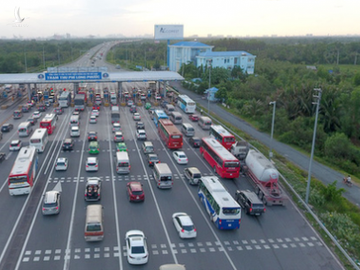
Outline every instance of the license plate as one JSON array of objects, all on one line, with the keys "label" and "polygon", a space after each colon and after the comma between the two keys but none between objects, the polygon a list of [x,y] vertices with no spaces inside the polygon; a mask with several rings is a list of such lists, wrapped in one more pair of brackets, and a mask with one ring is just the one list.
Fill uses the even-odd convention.
[{"label": "license plate", "polygon": [[139,196],[137,196],[136,199],[139,199]]},{"label": "license plate", "polygon": [[24,182],[21,182],[17,183],[13,183],[16,185],[24,185],[26,183]]}]

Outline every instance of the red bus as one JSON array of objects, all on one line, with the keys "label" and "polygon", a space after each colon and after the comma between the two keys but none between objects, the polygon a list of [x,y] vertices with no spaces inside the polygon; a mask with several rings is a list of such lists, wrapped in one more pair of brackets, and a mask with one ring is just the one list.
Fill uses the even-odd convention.
[{"label": "red bus", "polygon": [[200,151],[201,154],[204,158],[210,165],[213,169],[214,173],[217,173],[220,177],[225,178],[235,178],[239,177],[240,171],[240,164],[239,160],[232,155],[225,147],[221,145],[218,141],[211,137],[204,137],[201,142]]},{"label": "red bus", "polygon": [[8,178],[8,183],[9,191],[10,195],[16,195],[29,194],[33,186],[38,166],[38,154],[35,147],[31,146],[21,148],[15,161]]},{"label": "red bus", "polygon": [[177,149],[182,148],[183,144],[183,138],[182,134],[174,124],[168,119],[159,119],[158,122],[158,132],[160,136],[165,143],[168,148],[171,149]]},{"label": "red bus", "polygon": [[41,120],[40,124],[40,128],[44,128],[47,129],[49,135],[53,133],[56,126],[57,119],[57,115],[55,114],[46,114],[44,118]]},{"label": "red bus", "polygon": [[210,130],[210,135],[218,141],[228,150],[230,150],[231,146],[236,142],[235,140],[235,136],[233,135],[220,125],[211,125]]}]

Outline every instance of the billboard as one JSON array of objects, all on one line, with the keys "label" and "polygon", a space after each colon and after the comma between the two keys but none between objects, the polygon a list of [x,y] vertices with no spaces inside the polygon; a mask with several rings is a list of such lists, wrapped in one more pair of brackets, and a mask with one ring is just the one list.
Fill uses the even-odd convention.
[{"label": "billboard", "polygon": [[154,32],[154,36],[156,40],[162,40],[179,39],[183,39],[183,25],[155,25]]}]

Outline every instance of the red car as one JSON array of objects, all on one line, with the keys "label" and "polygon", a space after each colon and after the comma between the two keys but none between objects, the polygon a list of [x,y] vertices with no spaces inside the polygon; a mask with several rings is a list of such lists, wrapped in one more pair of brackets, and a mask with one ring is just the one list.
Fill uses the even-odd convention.
[{"label": "red car", "polygon": [[145,196],[142,185],[140,182],[131,182],[127,183],[127,189],[130,203],[132,200],[133,202],[144,201],[145,197]]},{"label": "red car", "polygon": [[193,115],[189,115],[189,119],[194,122],[197,122],[199,120],[199,116],[195,114],[191,114]]}]

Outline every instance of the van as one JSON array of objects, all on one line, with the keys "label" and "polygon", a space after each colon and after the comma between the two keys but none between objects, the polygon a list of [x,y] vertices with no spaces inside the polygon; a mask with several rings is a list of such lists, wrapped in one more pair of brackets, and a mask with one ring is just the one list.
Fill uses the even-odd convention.
[{"label": "van", "polygon": [[130,173],[130,167],[131,169],[129,157],[127,152],[116,152],[115,157],[115,162],[116,172],[119,174],[126,174]]},{"label": "van", "polygon": [[175,107],[171,104],[166,104],[165,107],[165,111],[167,115],[169,115],[173,112],[175,111]]},{"label": "van", "polygon": [[177,112],[175,112],[175,111],[171,113],[169,118],[170,118],[171,121],[175,124],[182,124],[182,117],[181,113]]},{"label": "van", "polygon": [[146,141],[142,143],[142,147],[144,154],[147,154],[154,153],[154,148],[152,142],[148,141]]},{"label": "van", "polygon": [[184,177],[188,180],[190,185],[198,185],[199,181],[201,178],[201,173],[198,168],[194,167],[189,167],[184,169]]},{"label": "van", "polygon": [[207,130],[210,129],[211,125],[212,125],[212,121],[209,117],[203,116],[201,117],[200,118],[198,122],[198,124],[203,130]]},{"label": "van", "polygon": [[103,217],[103,208],[101,204],[91,204],[93,205],[88,205],[86,211],[86,219],[85,226],[84,237],[86,241],[99,241],[103,240],[104,236]]},{"label": "van", "polygon": [[79,126],[80,122],[79,123],[80,119],[79,121],[79,115],[71,115],[70,120],[70,124],[71,128],[73,126]]},{"label": "van", "polygon": [[172,173],[169,167],[166,163],[156,163],[154,166],[154,170],[153,175],[158,188],[163,189],[167,189],[172,188],[173,184],[173,178]]},{"label": "van", "polygon": [[19,137],[26,137],[30,135],[33,130],[32,126],[30,122],[22,122],[18,127],[18,133]]},{"label": "van", "polygon": [[184,123],[183,125],[182,123],[182,127],[181,129],[182,133],[186,136],[191,137],[195,135],[195,131],[193,126],[192,125],[188,123]]}]

